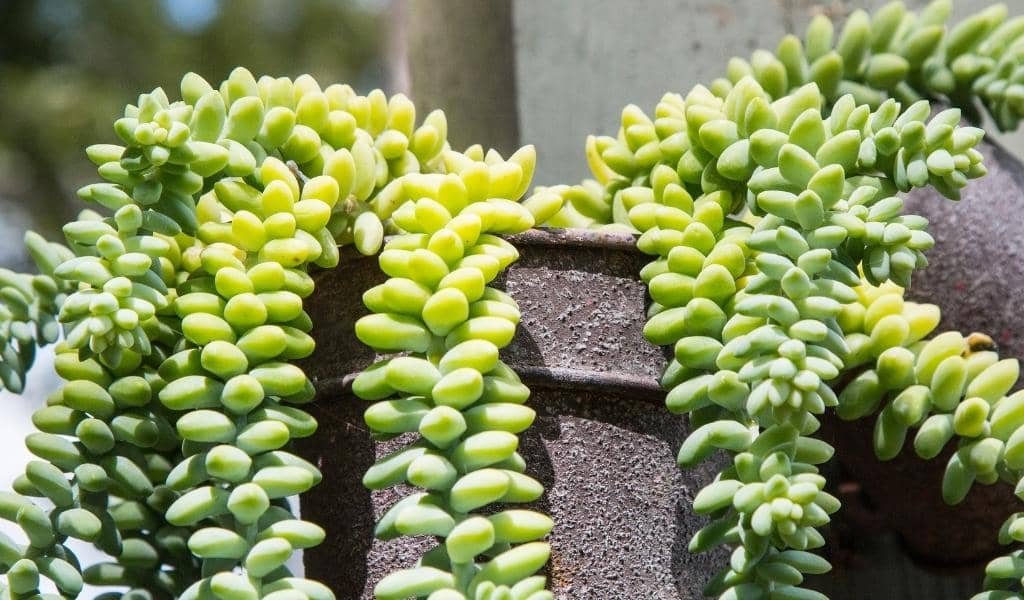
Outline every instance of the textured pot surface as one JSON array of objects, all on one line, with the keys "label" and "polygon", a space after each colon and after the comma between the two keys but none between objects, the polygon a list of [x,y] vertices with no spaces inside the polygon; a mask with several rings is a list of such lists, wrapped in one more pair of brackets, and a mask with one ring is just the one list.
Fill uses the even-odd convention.
[{"label": "textured pot surface", "polygon": [[[1006,547],[998,544],[997,535],[1004,520],[1021,505],[1011,486],[1001,483],[990,485],[976,484],[965,500],[956,506],[946,505],[941,496],[941,485],[944,469],[955,448],[952,443],[939,456],[929,461],[918,458],[909,443],[895,459],[883,462],[876,458],[872,444],[874,417],[853,422],[845,422],[832,417],[824,420],[821,437],[837,448],[836,454],[847,477],[859,484],[865,509],[870,511],[876,526],[895,531],[899,536],[906,551],[920,563],[940,567],[974,568],[980,586],[980,570],[988,560],[1007,551]],[[842,520],[857,516],[844,510],[832,518]]]},{"label": "textured pot surface", "polygon": [[[705,580],[725,562],[724,554],[691,556],[685,549],[691,535],[706,522],[688,509],[695,493],[714,476],[710,466],[683,472],[675,465],[675,453],[688,431],[684,420],[665,411],[657,382],[665,357],[644,340],[645,288],[637,275],[645,260],[635,249],[633,236],[619,234],[532,231],[512,239],[522,254],[498,285],[518,300],[523,316],[516,338],[503,357],[532,389],[531,405],[538,412],[535,425],[521,436],[529,473],[545,484],[546,493],[536,506],[555,518],[549,574],[557,598],[700,598]],[[351,260],[335,270],[317,274],[317,292],[309,304],[319,348],[304,366],[317,385],[321,397],[311,410],[321,423],[319,434],[299,446],[302,453],[319,465],[326,477],[301,503],[304,517],[326,525],[328,540],[305,555],[307,573],[330,584],[340,598],[370,598],[373,584],[389,571],[410,566],[432,542],[428,539],[373,541],[373,520],[409,489],[368,493],[360,483],[363,472],[394,443],[372,443],[361,417],[365,404],[346,391],[350,375],[370,364],[374,355],[354,338],[353,323],[365,312],[359,299],[363,290],[384,280],[373,258]]]}]

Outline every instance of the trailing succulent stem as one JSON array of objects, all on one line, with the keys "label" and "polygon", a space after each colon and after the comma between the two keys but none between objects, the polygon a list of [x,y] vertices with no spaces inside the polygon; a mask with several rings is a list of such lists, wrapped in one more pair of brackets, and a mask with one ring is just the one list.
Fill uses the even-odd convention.
[{"label": "trailing succulent stem", "polygon": [[[841,419],[854,419],[875,414],[874,448],[879,460],[895,458],[907,443],[911,428],[917,430],[912,439],[913,450],[921,459],[934,459],[955,439],[957,447],[948,460],[940,491],[947,504],[961,503],[975,483],[992,484],[1001,481],[1014,485],[1018,497],[1024,493],[1024,391],[1006,395],[1017,384],[1020,372],[1018,359],[1000,359],[989,336],[977,333],[965,336],[957,332],[946,332],[927,340],[921,339],[940,321],[937,307],[904,302],[902,290],[889,284],[878,288],[863,286],[858,289],[859,301],[845,306],[839,320],[851,348],[848,365],[862,370],[840,393],[837,414]],[[975,600],[1003,600],[1024,598],[1021,582],[1024,572],[1020,564],[1020,550],[992,561],[986,568],[985,591],[975,596]],[[1016,512],[1007,519],[998,537],[1003,544],[1024,541],[1021,514]]]},{"label": "trailing succulent stem", "polygon": [[[317,582],[293,576],[284,564],[295,550],[319,544],[324,530],[291,514],[286,498],[310,489],[322,477],[316,468],[287,450],[290,439],[312,435],[317,423],[299,407],[315,396],[311,383],[293,362],[312,353],[311,323],[302,302],[314,289],[308,266],[335,267],[339,259],[337,244],[353,243],[361,253],[375,254],[383,243],[384,220],[399,208],[404,175],[445,171],[446,127],[443,113],[433,112],[416,128],[412,102],[376,91],[364,97],[339,84],[323,89],[311,78],[256,78],[239,68],[217,90],[193,73],[182,79],[182,101],[171,102],[161,89],[141,96],[114,125],[122,145],[96,145],[87,150],[105,181],[87,186],[78,193],[110,217],[90,210],[64,228],[70,251],[32,237],[27,241],[45,276],[8,276],[4,282],[4,385],[15,390],[31,357],[33,324],[41,341],[56,338],[46,315],[57,312],[66,338],[57,351],[57,371],[67,382],[32,419],[40,431],[28,437],[28,448],[38,457],[15,484],[16,493],[0,495],[0,516],[21,526],[26,541],[0,537],[0,560],[7,575],[6,598],[36,598],[46,578],[62,597],[76,597],[84,583],[129,588],[104,597],[256,599],[333,598],[333,593]],[[83,570],[66,542],[71,538],[92,543],[115,560]],[[495,166],[499,186],[511,182],[518,195],[523,165]],[[33,497],[46,497],[54,508],[36,506]]]},{"label": "trailing succulent stem", "polygon": [[982,130],[959,126],[960,112],[952,108],[931,118],[928,102],[919,101],[904,109],[890,98],[873,110],[850,95],[836,99],[825,117],[826,98],[812,82],[775,101],[752,76],[717,91],[698,86],[685,97],[665,95],[653,121],[635,107],[626,108],[618,141],[588,143],[588,157],[600,184],[558,189],[575,208],[599,206],[607,198],[611,207],[605,216],[640,233],[638,249],[657,258],[641,271],[653,301],[644,335],[658,345],[674,345],[674,358],[663,376],[669,410],[689,414],[694,431],[679,450],[679,464],[688,467],[721,448],[732,453],[732,465],[694,498],[695,511],[711,515],[713,521],[693,538],[691,549],[698,552],[723,544],[734,547],[729,566],[710,582],[706,593],[724,598],[809,598],[821,595],[798,587],[804,574],[827,571],[828,563],[807,551],[825,543],[818,530],[840,506],[815,466],[830,459],[833,449],[813,436],[821,414],[840,403],[831,386],[854,358],[920,339],[936,324],[928,319],[896,323],[849,342],[839,321],[846,306],[858,302],[858,286],[893,281],[908,286],[913,270],[926,264],[923,254],[933,243],[922,217],[902,214],[901,191],[929,185],[955,199],[968,180],[985,174],[977,144]]},{"label": "trailing succulent stem", "polygon": [[544,492],[540,483],[524,473],[526,464],[518,452],[518,434],[532,425],[535,411],[524,405],[530,394],[512,369],[499,360],[499,350],[511,343],[521,314],[510,296],[487,285],[519,255],[514,247],[496,235],[523,232],[562,207],[559,196],[541,193],[522,204],[516,202],[529,186],[535,160],[533,147],[525,147],[506,160],[475,147],[465,153],[445,152],[446,174],[404,177],[403,197],[390,219],[403,233],[388,240],[378,262],[390,279],[364,293],[364,303],[373,313],[356,322],[356,336],[375,350],[383,354],[404,353],[379,361],[356,378],[352,388],[359,397],[375,402],[365,411],[365,421],[379,439],[397,438],[397,447],[371,467],[363,480],[368,488],[379,489],[405,483],[421,490],[395,503],[380,520],[375,533],[380,539],[422,535],[435,536],[440,542],[423,556],[418,566],[388,575],[375,588],[374,594],[383,600],[428,596],[432,600],[543,600],[552,598],[543,576],[533,576],[547,561],[551,549],[542,540],[554,525],[549,517],[533,511],[490,506],[533,502]]},{"label": "trailing succulent stem", "polygon": [[859,9],[849,15],[837,37],[832,21],[820,14],[809,24],[803,40],[791,35],[785,36],[774,52],[758,49],[748,61],[734,57],[727,66],[727,78],[713,82],[711,88],[726,88],[747,76],[754,76],[774,99],[780,98],[808,82],[816,82],[829,103],[849,93],[860,103],[876,106],[890,96],[908,104],[923,98],[933,98],[963,109],[967,114],[977,118],[979,101],[1001,130],[1015,130],[1024,112],[1024,16],[1008,19],[1006,5],[998,4],[981,11],[950,28],[946,24],[954,3],[950,0],[935,0],[917,13],[907,10],[902,2],[890,2],[871,14]]},{"label": "trailing succulent stem", "polygon": [[[1004,397],[1019,375],[1016,360],[999,361],[980,335],[946,333],[925,341],[940,319],[937,307],[904,302],[903,289],[933,243],[922,217],[904,214],[900,192],[929,185],[954,200],[968,180],[986,174],[977,145],[982,130],[959,126],[960,110],[951,108],[929,119],[930,107],[921,97],[937,97],[971,111],[976,95],[1003,129],[1017,127],[1024,96],[1024,18],[1005,21],[1005,7],[989,8],[947,33],[948,2],[937,1],[916,16],[894,2],[873,15],[854,12],[833,49],[832,24],[822,16],[813,20],[804,43],[788,35],[775,55],[759,50],[749,62],[733,59],[727,77],[683,97],[667,93],[650,119],[634,105],[625,108],[618,137],[589,137],[585,153],[596,180],[551,189],[567,201],[551,225],[613,228],[639,232],[638,249],[657,258],[641,271],[653,301],[645,334],[654,344],[674,346],[674,357],[663,377],[669,410],[689,414],[694,431],[680,449],[679,463],[688,467],[720,448],[729,451],[733,464],[695,498],[694,509],[713,518],[693,539],[690,550],[702,551],[721,544],[734,547],[729,566],[713,579],[705,592],[725,598],[809,598],[821,595],[798,587],[804,574],[827,571],[828,563],[806,551],[824,543],[817,530],[839,506],[814,466],[831,458],[832,448],[811,436],[818,427],[817,415],[834,406],[842,419],[878,413],[874,444],[880,459],[893,458],[901,450],[909,428],[919,427],[914,447],[923,458],[935,457],[954,436],[960,445],[947,466],[942,495],[950,503],[960,502],[974,482],[1019,481],[1017,395]],[[1020,598],[1020,552],[990,564],[983,598]],[[1004,526],[1003,540],[1024,539],[1015,533],[1016,514]],[[893,98],[913,102],[905,110]]]},{"label": "trailing succulent stem", "polygon": [[26,373],[33,364],[37,348],[56,342],[60,334],[60,326],[57,320],[57,313],[70,289],[67,282],[54,276],[54,271],[59,265],[73,256],[67,248],[59,244],[48,242],[33,232],[26,232],[25,244],[40,273],[35,275],[23,274],[0,268],[0,390],[5,389],[14,393],[21,393],[24,389]]}]

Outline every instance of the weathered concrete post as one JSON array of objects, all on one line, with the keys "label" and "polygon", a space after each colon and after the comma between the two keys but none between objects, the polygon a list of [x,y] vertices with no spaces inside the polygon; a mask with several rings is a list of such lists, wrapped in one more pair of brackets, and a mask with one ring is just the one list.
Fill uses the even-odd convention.
[{"label": "weathered concrete post", "polygon": [[453,145],[461,149],[473,143],[486,142],[503,153],[513,152],[518,146],[519,139],[515,61],[516,47],[513,41],[512,0],[447,0],[440,2],[433,0],[407,0],[403,24],[406,30],[408,70],[412,92],[419,108],[424,112],[442,107],[449,116],[449,138]]}]

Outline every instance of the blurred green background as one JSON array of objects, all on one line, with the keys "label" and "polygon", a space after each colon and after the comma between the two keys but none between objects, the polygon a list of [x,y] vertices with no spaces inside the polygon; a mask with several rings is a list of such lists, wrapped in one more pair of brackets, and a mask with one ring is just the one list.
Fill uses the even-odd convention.
[{"label": "blurred green background", "polygon": [[32,228],[51,239],[61,239],[60,228],[83,207],[74,190],[97,177],[83,150],[88,144],[113,141],[112,122],[138,93],[163,85],[174,98],[181,76],[192,69],[211,81],[221,81],[233,67],[241,64],[258,74],[297,75],[308,72],[322,82],[345,81],[362,90],[388,85],[388,25],[391,2],[381,0],[0,0],[0,265],[24,270],[29,268],[20,241],[24,229]]}]

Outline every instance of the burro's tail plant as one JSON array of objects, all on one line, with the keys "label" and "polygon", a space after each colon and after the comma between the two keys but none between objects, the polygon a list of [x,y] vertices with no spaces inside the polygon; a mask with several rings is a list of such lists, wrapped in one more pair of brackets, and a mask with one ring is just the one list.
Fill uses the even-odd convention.
[{"label": "burro's tail plant", "polygon": [[726,87],[748,75],[754,76],[777,99],[809,81],[818,84],[827,101],[832,102],[846,94],[853,94],[859,103],[878,104],[889,96],[907,103],[926,97],[940,97],[961,108],[972,117],[978,117],[979,103],[991,115],[1000,129],[1015,130],[1024,112],[1024,16],[1008,19],[1006,5],[994,5],[966,19],[951,29],[946,26],[953,4],[951,0],[935,0],[918,13],[909,12],[902,2],[890,2],[870,15],[861,9],[851,13],[837,37],[832,21],[822,15],[816,16],[809,25],[803,40],[791,35],[786,36],[773,52],[762,50],[755,51],[748,61],[736,58],[729,62],[725,79],[716,81],[711,87]]},{"label": "burro's tail plant", "polygon": [[[713,522],[696,535],[690,547],[698,552],[723,543],[735,546],[728,568],[710,583],[709,594],[742,597],[772,593],[789,598],[815,595],[796,589],[804,574],[826,570],[825,561],[805,551],[824,544],[819,528],[840,505],[827,491],[816,466],[832,457],[832,448],[811,436],[819,427],[817,416],[840,403],[833,389],[853,349],[839,322],[845,306],[858,301],[859,271],[871,282],[893,280],[906,283],[932,243],[921,218],[903,214],[897,191],[939,180],[956,188],[984,172],[974,146],[981,138],[980,130],[956,127],[960,113],[952,109],[927,121],[929,106],[922,100],[904,111],[891,99],[873,111],[847,95],[837,101],[828,117],[823,119],[820,90],[813,83],[773,103],[756,81],[743,78],[723,99],[697,87],[681,106],[691,147],[683,159],[693,171],[653,168],[650,187],[632,186],[621,191],[632,225],[642,232],[637,247],[657,258],[642,272],[654,303],[644,334],[656,344],[674,344],[674,357],[663,379],[670,410],[688,413],[695,430],[680,449],[679,464],[690,466],[720,447],[733,452],[733,465],[694,499],[695,511],[712,515]],[[859,341],[868,353],[921,339],[936,323],[914,321],[913,336],[907,320]],[[701,193],[694,199],[684,186],[687,177],[701,181]],[[942,155],[948,157],[948,170],[935,166]]]},{"label": "burro's tail plant", "polygon": [[67,282],[54,276],[54,271],[60,264],[74,256],[67,248],[58,244],[48,242],[33,232],[26,232],[25,244],[40,273],[33,275],[18,273],[0,267],[0,387],[19,394],[24,390],[26,372],[32,365],[38,348],[58,341],[60,328],[56,315],[70,287]]},{"label": "burro's tail plant", "polygon": [[[376,597],[387,600],[429,596],[432,600],[543,600],[553,598],[542,575],[530,577],[548,561],[549,545],[540,541],[554,525],[549,517],[536,512],[502,507],[537,500],[544,491],[540,483],[525,473],[526,463],[518,453],[518,434],[534,421],[534,410],[524,405],[530,395],[513,370],[499,360],[499,349],[511,343],[521,314],[514,299],[487,285],[519,256],[515,248],[497,235],[521,232],[534,226],[535,212],[544,219],[562,206],[557,195],[540,193],[524,205],[514,202],[528,187],[535,159],[532,147],[521,149],[504,162],[495,152],[484,156],[478,147],[463,155],[448,152],[445,157],[447,175],[406,176],[403,194],[410,199],[391,218],[405,233],[390,239],[378,260],[389,280],[367,291],[363,301],[373,313],[356,322],[356,336],[378,352],[406,354],[377,362],[353,382],[356,395],[375,402],[364,415],[375,436],[385,439],[410,432],[418,435],[375,463],[363,481],[372,490],[407,482],[421,490],[390,506],[374,533],[385,540],[400,535],[434,535],[444,540],[422,557],[420,566],[389,575],[375,587]],[[492,504],[503,505],[497,510],[485,510]]]},{"label": "burro's tail plant", "polygon": [[[415,277],[386,286],[384,322],[361,323],[359,335],[440,358],[445,339],[464,341],[439,366],[458,366],[430,398],[463,408],[480,399],[477,411],[435,410],[424,422],[422,452],[470,433],[451,453],[433,452],[437,465],[475,473],[455,484],[465,498],[456,503],[435,471],[431,489],[459,510],[457,531],[429,530],[446,538],[450,571],[439,597],[472,587],[477,597],[505,597],[511,585],[516,598],[545,599],[544,578],[528,578],[548,560],[546,543],[524,544],[501,554],[502,545],[541,539],[552,526],[547,516],[521,511],[468,519],[465,512],[496,499],[531,501],[543,490],[522,472],[514,434],[531,424],[533,412],[521,406],[528,392],[496,358],[497,348],[509,342],[519,315],[511,299],[483,286],[516,256],[513,248],[492,234],[527,229],[561,208],[561,198],[547,193],[524,205],[500,198],[520,198],[533,173],[534,149],[526,147],[509,160],[449,150],[444,114],[435,110],[417,128],[414,106],[405,96],[358,95],[345,85],[322,88],[311,78],[256,78],[239,68],[216,89],[194,73],[181,80],[181,100],[172,102],[160,88],[142,96],[113,127],[121,142],[87,149],[104,181],[81,188],[79,195],[96,207],[65,227],[68,249],[30,234],[26,241],[43,274],[33,277],[2,271],[2,379],[6,388],[19,391],[37,344],[55,341],[64,326],[55,366],[66,383],[32,418],[39,431],[26,440],[34,459],[9,493],[0,493],[0,517],[21,526],[25,539],[0,536],[0,565],[6,574],[3,598],[76,597],[86,583],[123,589],[101,597],[249,600],[329,599],[335,595],[321,583],[295,576],[285,564],[295,550],[319,545],[325,530],[292,514],[287,498],[306,491],[322,478],[318,468],[287,450],[291,439],[312,435],[318,424],[300,407],[314,398],[313,386],[295,362],[314,349],[303,301],[315,288],[307,268],[338,266],[338,244],[351,244],[366,255],[379,252],[386,227],[409,257],[397,273]],[[400,341],[407,311],[427,284],[438,289],[418,335]],[[395,390],[424,392],[416,362],[403,377],[403,358],[393,366]],[[111,559],[83,569],[68,541],[88,541]],[[381,597],[404,597],[402,585],[426,586],[416,575],[398,575],[380,584]],[[479,487],[488,474],[504,477],[505,491],[495,498]],[[476,573],[473,558],[484,551],[498,554]],[[381,260],[401,254],[390,246]],[[430,473],[427,457],[415,465]]]},{"label": "burro's tail plant", "polygon": [[[986,174],[976,147],[984,132],[960,125],[961,108],[951,108],[932,116],[926,97],[937,97],[973,113],[978,98],[1004,129],[1017,126],[1024,89],[1024,18],[1005,21],[1005,7],[987,9],[947,33],[948,2],[938,1],[916,16],[893,2],[870,17],[861,10],[853,14],[833,46],[833,24],[822,16],[813,20],[804,43],[789,35],[775,54],[758,50],[750,62],[734,58],[725,78],[681,96],[667,93],[650,118],[634,105],[624,109],[618,137],[589,137],[585,152],[595,179],[559,191],[567,203],[550,223],[639,232],[638,249],[656,258],[641,271],[652,299],[645,335],[655,344],[673,346],[674,356],[663,377],[669,410],[687,414],[694,429],[678,453],[681,466],[690,466],[720,449],[728,451],[732,464],[694,498],[694,509],[713,519],[690,542],[696,553],[722,545],[733,548],[729,562],[704,591],[720,598],[821,598],[821,594],[799,587],[805,575],[827,572],[829,563],[809,551],[825,543],[818,530],[839,507],[816,466],[830,459],[834,449],[814,436],[820,415],[832,406],[844,420],[877,414],[874,441],[879,459],[888,460],[900,453],[910,428],[918,428],[913,447],[922,458],[934,458],[956,436],[959,445],[948,464],[941,491],[949,503],[961,502],[974,482],[1019,481],[1024,435],[1018,434],[1020,393],[1005,397],[1018,378],[1017,360],[998,360],[986,335],[950,332],[926,339],[941,319],[937,307],[905,302],[902,294],[933,243],[924,218],[904,213],[900,193],[926,185],[955,200],[968,180]],[[1020,598],[1023,572],[1018,552],[990,564],[983,598]],[[1013,515],[1000,536],[1006,542],[1023,539],[1020,515]]]},{"label": "burro's tail plant", "polygon": [[[550,517],[519,507],[544,493],[518,452],[518,435],[534,422],[528,390],[498,354],[514,337],[520,314],[515,301],[489,284],[519,256],[504,236],[539,225],[613,228],[638,234],[637,247],[652,258],[641,274],[652,296],[645,336],[674,350],[662,380],[669,410],[688,415],[692,429],[677,458],[688,467],[723,449],[731,462],[693,501],[711,520],[691,541],[691,551],[730,547],[730,560],[705,591],[727,600],[821,598],[800,584],[830,565],[813,551],[825,542],[819,530],[839,507],[818,470],[834,450],[813,435],[828,408],[844,420],[874,416],[877,456],[890,460],[908,443],[925,459],[956,443],[941,486],[944,499],[955,504],[977,483],[1011,482],[1024,498],[1024,392],[1008,395],[1020,373],[1016,359],[1000,359],[984,334],[933,333],[940,319],[938,307],[906,301],[903,294],[933,243],[924,217],[905,213],[901,193],[928,186],[955,200],[969,180],[984,175],[979,129],[959,124],[983,106],[1003,129],[1015,128],[1024,110],[1024,21],[995,6],[946,31],[950,2],[939,0],[915,15],[898,3],[851,15],[838,37],[825,17],[813,19],[804,41],[788,35],[776,50],[729,62],[727,77],[661,100],[653,117],[627,106],[618,137],[589,137],[585,152],[595,180],[539,190],[523,201],[537,160],[531,146],[504,158],[479,146],[453,151],[442,112],[429,113],[419,125],[409,99],[298,78],[256,77],[241,67],[216,88],[192,73],[183,78],[178,102],[159,89],[141,96],[113,126],[120,143],[88,147],[102,180],[79,190],[91,207],[64,228],[67,247],[30,234],[25,241],[42,274],[31,276],[0,270],[0,383],[19,392],[38,345],[56,342],[56,371],[66,382],[32,418],[37,430],[25,442],[35,458],[0,500],[0,517],[21,527],[22,537],[0,536],[3,599],[77,598],[86,583],[107,588],[101,599],[327,600],[335,596],[325,585],[292,573],[286,563],[296,550],[319,545],[325,529],[294,514],[287,500],[317,485],[322,473],[288,449],[292,439],[313,435],[318,424],[302,407],[315,398],[313,386],[297,363],[315,348],[304,300],[315,290],[310,268],[342,268],[339,244],[376,256],[388,280],[362,296],[369,311],[353,334],[384,357],[354,380],[353,391],[368,402],[365,423],[390,449],[364,476],[367,488],[412,487],[378,522],[377,537],[428,536],[437,542],[417,563],[375,582],[378,599],[545,600]],[[1024,555],[1018,550],[989,564],[982,600],[1024,599]],[[85,568],[71,549],[72,541],[91,543],[110,559]],[[1024,515],[1009,517],[999,539],[1024,542]],[[929,98],[952,106],[933,115]]]}]

